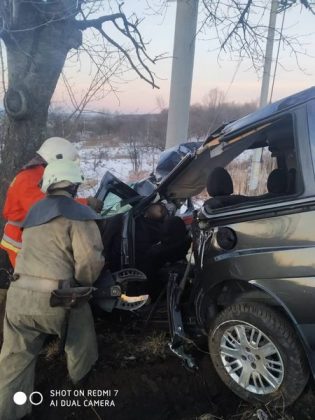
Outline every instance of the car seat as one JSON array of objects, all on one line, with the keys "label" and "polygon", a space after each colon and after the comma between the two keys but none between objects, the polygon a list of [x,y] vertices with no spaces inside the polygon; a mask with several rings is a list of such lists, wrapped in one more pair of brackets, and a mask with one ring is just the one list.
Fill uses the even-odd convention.
[{"label": "car seat", "polygon": [[229,206],[241,203],[247,201],[248,197],[240,195],[233,195],[233,183],[232,179],[230,175],[225,169],[221,167],[216,167],[210,174],[208,178],[207,185],[207,191],[211,198],[207,200],[204,204],[205,208],[214,209],[222,207]]},{"label": "car seat", "polygon": [[277,168],[272,171],[269,175],[267,181],[267,187],[268,193],[262,195],[256,198],[261,199],[270,198],[275,197],[288,193],[288,174],[286,170],[285,169]]}]

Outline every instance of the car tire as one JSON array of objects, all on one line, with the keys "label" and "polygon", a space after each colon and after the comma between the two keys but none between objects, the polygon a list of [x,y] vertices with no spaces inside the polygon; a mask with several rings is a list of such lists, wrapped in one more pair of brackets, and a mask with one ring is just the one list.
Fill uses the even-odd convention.
[{"label": "car tire", "polygon": [[210,355],[215,368],[221,379],[231,390],[241,398],[252,403],[270,403],[277,406],[290,405],[300,396],[308,380],[309,370],[305,355],[298,336],[289,322],[281,313],[263,304],[249,303],[238,303],[228,307],[217,316],[210,331],[208,340]]}]

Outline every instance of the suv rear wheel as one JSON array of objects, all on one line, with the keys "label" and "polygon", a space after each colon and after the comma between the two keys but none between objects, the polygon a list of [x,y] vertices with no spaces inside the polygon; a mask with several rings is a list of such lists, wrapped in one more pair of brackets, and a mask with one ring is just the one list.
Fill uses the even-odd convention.
[{"label": "suv rear wheel", "polygon": [[222,311],[216,319],[209,335],[209,347],[211,358],[216,369],[223,382],[235,393],[241,398],[250,402],[259,402],[268,403],[272,401],[277,405],[288,405],[294,402],[301,394],[308,380],[309,373],[303,350],[299,340],[293,328],[284,316],[267,306],[254,303],[239,303],[231,306]]}]

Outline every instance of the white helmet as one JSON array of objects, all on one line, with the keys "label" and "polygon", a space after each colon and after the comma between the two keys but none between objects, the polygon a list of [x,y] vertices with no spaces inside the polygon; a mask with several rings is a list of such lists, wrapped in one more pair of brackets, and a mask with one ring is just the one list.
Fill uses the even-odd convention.
[{"label": "white helmet", "polygon": [[79,155],[77,150],[72,143],[65,139],[60,137],[51,137],[46,140],[41,146],[37,152],[48,164],[54,161],[64,159],[72,161],[79,163]]},{"label": "white helmet", "polygon": [[47,165],[44,171],[42,182],[41,190],[45,193],[49,190],[55,189],[62,188],[75,184],[80,184],[84,181],[84,177],[82,173],[79,165],[75,162],[68,160],[63,159],[54,161]]}]

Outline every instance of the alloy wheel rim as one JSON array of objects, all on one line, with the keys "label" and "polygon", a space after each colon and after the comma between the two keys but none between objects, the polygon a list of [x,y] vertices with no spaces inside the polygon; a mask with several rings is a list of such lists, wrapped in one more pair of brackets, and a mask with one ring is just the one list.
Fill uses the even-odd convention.
[{"label": "alloy wheel rim", "polygon": [[244,389],[250,392],[261,395],[266,395],[274,392],[279,389],[283,381],[284,375],[284,366],[282,358],[277,348],[270,338],[255,326],[245,323],[238,323],[226,328],[221,338],[220,347],[220,352],[221,360],[226,371],[231,378],[240,386]]}]

